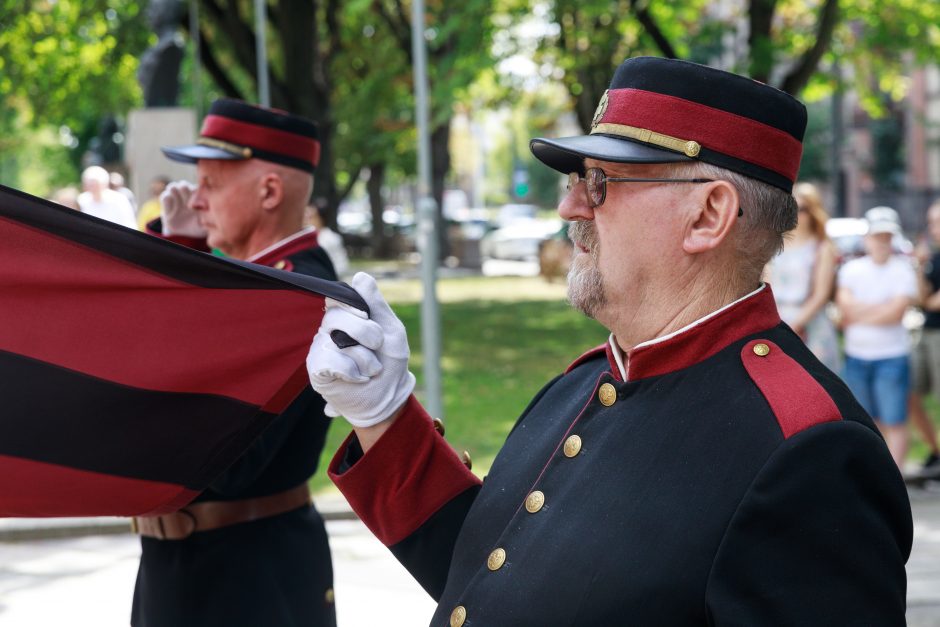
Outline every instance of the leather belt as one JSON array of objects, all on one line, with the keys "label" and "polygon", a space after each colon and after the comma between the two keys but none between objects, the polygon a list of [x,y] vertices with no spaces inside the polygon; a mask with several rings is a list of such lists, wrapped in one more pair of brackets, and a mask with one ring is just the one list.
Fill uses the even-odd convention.
[{"label": "leather belt", "polygon": [[312,502],[308,486],[303,484],[288,490],[270,495],[232,501],[209,501],[194,503],[172,514],[156,516],[135,517],[131,519],[131,528],[133,532],[148,537],[164,540],[182,540],[197,532],[201,532],[270,517],[299,508]]}]

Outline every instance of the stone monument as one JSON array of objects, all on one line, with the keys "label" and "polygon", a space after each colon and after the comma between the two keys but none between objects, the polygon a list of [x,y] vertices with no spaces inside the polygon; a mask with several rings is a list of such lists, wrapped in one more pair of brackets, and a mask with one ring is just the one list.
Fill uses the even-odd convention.
[{"label": "stone monument", "polygon": [[158,36],[158,42],[141,56],[138,73],[146,108],[131,111],[128,118],[125,158],[130,176],[130,187],[141,203],[147,199],[149,184],[155,176],[167,176],[174,180],[185,178],[193,181],[194,170],[192,166],[169,161],[160,150],[160,146],[189,144],[195,140],[197,132],[195,111],[191,108],[177,107],[180,88],[179,71],[185,48],[180,29],[186,5],[180,0],[150,0],[146,12],[149,23]]}]

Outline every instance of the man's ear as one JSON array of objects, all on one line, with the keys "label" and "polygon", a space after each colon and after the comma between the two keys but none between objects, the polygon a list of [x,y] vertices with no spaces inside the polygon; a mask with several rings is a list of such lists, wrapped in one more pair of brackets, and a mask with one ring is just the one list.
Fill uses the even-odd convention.
[{"label": "man's ear", "polygon": [[262,176],[259,187],[260,200],[263,210],[274,210],[282,204],[284,197],[284,183],[280,175],[274,172],[270,172]]},{"label": "man's ear", "polygon": [[683,250],[690,254],[700,253],[715,249],[727,238],[739,215],[740,203],[738,192],[734,185],[727,181],[719,180],[701,186],[699,208],[693,216],[683,242]]}]

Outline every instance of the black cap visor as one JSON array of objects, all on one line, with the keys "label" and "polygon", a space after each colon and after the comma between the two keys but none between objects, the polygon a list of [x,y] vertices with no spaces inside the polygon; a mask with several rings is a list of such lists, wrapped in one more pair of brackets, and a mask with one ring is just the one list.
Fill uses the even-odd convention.
[{"label": "black cap visor", "polygon": [[223,150],[215,147],[201,145],[197,145],[168,147],[162,147],[161,150],[169,160],[186,163],[195,163],[201,159],[226,160],[244,160],[246,157]]},{"label": "black cap visor", "polygon": [[618,163],[667,163],[692,161],[694,160],[680,153],[654,147],[625,138],[599,134],[552,139],[537,138],[530,141],[530,149],[534,156],[548,166],[564,174],[575,172],[584,172],[583,160],[587,158]]}]

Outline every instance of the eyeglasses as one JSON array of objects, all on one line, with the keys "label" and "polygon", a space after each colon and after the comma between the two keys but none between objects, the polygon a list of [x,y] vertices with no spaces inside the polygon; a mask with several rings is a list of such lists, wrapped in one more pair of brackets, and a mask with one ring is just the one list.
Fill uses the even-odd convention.
[{"label": "eyeglasses", "polygon": [[567,185],[568,192],[583,180],[586,185],[586,196],[590,208],[595,208],[603,204],[606,198],[606,186],[608,182],[638,182],[675,183],[701,183],[714,182],[715,179],[705,178],[641,178],[619,177],[608,177],[602,169],[594,167],[586,170],[583,178],[578,172],[570,172]]}]

